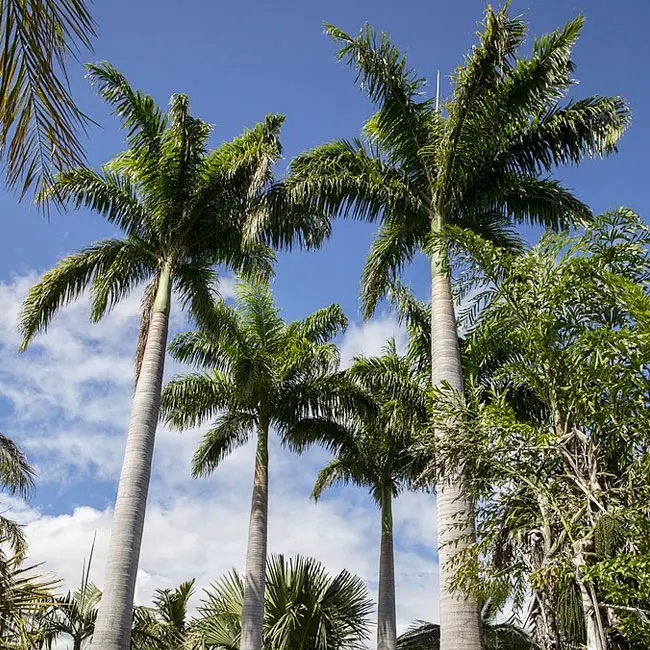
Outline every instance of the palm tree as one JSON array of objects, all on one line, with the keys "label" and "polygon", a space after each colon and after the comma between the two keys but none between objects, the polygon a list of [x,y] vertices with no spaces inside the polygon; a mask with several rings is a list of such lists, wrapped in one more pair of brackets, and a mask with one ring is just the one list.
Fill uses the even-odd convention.
[{"label": "palm tree", "polygon": [[[146,281],[137,368],[139,377],[134,394],[125,455],[115,508],[102,597],[93,643],[94,650],[128,650],[134,592],[158,414],[172,290],[189,316],[198,324],[209,328],[215,323],[218,277],[215,264],[253,276],[269,276],[273,253],[257,241],[245,223],[249,216],[270,209],[267,193],[272,181],[272,165],[280,157],[279,133],[284,117],[271,114],[253,129],[209,152],[206,144],[212,127],[191,115],[186,95],[172,95],[168,114],[160,110],[149,96],[131,88],[124,77],[107,63],[88,66],[89,75],[106,102],[114,106],[127,132],[127,150],[113,158],[99,173],[82,167],[61,173],[46,195],[55,194],[76,207],[92,208],[125,233],[123,237],[95,242],[77,253],[64,258],[31,289],[22,307],[20,324],[23,351],[36,333],[46,329],[57,310],[90,287],[92,302],[91,319],[96,322],[135,288]],[[317,242],[319,234],[308,223],[300,234],[301,241]],[[289,227],[295,231],[296,220],[288,219]],[[292,232],[284,233],[284,239],[290,241]]]},{"label": "palm tree", "polygon": [[79,589],[57,598],[53,609],[49,616],[42,623],[43,628],[51,636],[57,638],[61,635],[69,636],[72,640],[72,650],[80,650],[93,636],[97,616],[98,606],[102,596],[101,590],[97,586],[87,581],[87,575]]},{"label": "palm tree", "polygon": [[139,650],[175,650],[181,647],[185,640],[189,627],[189,618],[188,613],[189,601],[194,592],[194,578],[181,584],[174,589],[158,589],[153,593],[153,607],[137,606],[134,610],[134,614],[132,638],[132,648]]},{"label": "palm tree", "polygon": [[[433,387],[446,383],[458,394],[463,392],[463,379],[451,286],[450,247],[479,235],[507,248],[519,244],[512,225],[527,222],[558,228],[590,218],[590,210],[550,175],[557,164],[579,163],[584,157],[611,153],[629,121],[629,112],[621,98],[596,96],[561,104],[574,81],[571,52],[583,24],[582,16],[535,42],[532,55],[524,59],[517,53],[527,30],[522,19],[509,17],[507,7],[497,13],[488,7],[479,41],[456,72],[451,97],[441,103],[423,96],[425,81],[408,68],[405,58],[384,33],[379,37],[367,26],[356,39],[329,25],[325,30],[342,46],[338,55],[356,69],[358,81],[379,108],[363,127],[364,140],[336,141],[302,154],[293,161],[288,185],[294,194],[326,210],[381,224],[362,275],[362,297],[365,316],[370,316],[392,282],[419,251],[427,255],[431,265],[432,296],[431,325]],[[458,469],[450,471],[438,489],[437,499],[441,596],[442,650],[477,650],[482,645],[479,611],[471,596],[450,588],[452,554],[472,538],[472,505],[464,490],[462,473]]]},{"label": "palm tree", "polygon": [[[317,560],[298,556],[288,560],[280,555],[269,558],[264,621],[264,650],[361,650],[368,635],[369,617],[372,606],[364,583],[357,577],[345,570],[334,576],[330,575]],[[226,650],[238,650],[241,646],[240,641],[245,584],[245,580],[233,571],[215,584],[199,608],[199,613],[190,635],[190,647],[219,648]]]},{"label": "palm tree", "polygon": [[279,434],[282,444],[299,453],[310,443],[336,438],[342,428],[334,422],[334,415],[344,416],[362,395],[346,379],[345,373],[337,372],[339,360],[338,349],[330,340],[347,325],[347,320],[337,305],[318,310],[303,320],[287,323],[283,321],[267,287],[261,284],[240,284],[236,290],[236,306],[217,305],[213,314],[214,326],[209,330],[186,333],[175,338],[170,347],[173,358],[183,362],[190,362],[207,371],[175,379],[166,386],[162,398],[162,407],[169,424],[177,429],[199,426],[219,413],[194,456],[193,475],[207,476],[235,449],[246,443],[256,433],[256,454],[246,564],[246,586],[243,606],[241,650],[259,650],[262,646],[267,535],[268,485],[268,440],[271,427]]},{"label": "palm tree", "polygon": [[70,94],[66,72],[66,60],[82,49],[91,49],[91,41],[95,35],[94,22],[84,0],[8,0],[0,6],[0,59],[2,66],[0,77],[0,156],[5,160],[7,182],[10,188],[18,187],[22,197],[36,181],[38,185],[51,183],[53,171],[81,164],[83,157],[83,149],[78,136],[88,120],[75,104]]},{"label": "palm tree", "polygon": [[396,650],[396,620],[392,501],[408,485],[416,470],[410,449],[415,434],[426,426],[427,416],[423,377],[419,376],[407,359],[398,355],[394,340],[387,343],[383,356],[370,358],[357,358],[349,373],[377,401],[378,411],[369,418],[359,419],[338,446],[336,458],[328,463],[319,473],[312,495],[315,500],[320,498],[324,490],[334,485],[352,483],[368,489],[381,512],[381,529],[378,594],[377,650]]}]

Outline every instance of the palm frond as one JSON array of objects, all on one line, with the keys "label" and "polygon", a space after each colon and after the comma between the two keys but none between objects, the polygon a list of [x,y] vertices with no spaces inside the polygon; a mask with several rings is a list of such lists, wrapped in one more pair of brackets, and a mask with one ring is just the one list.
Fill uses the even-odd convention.
[{"label": "palm frond", "polygon": [[21,0],[6,0],[0,12],[0,34],[2,42],[0,49],[0,153],[6,161],[6,177],[10,188],[20,187],[21,198],[36,181],[39,187],[50,184],[55,171],[83,164],[84,152],[78,136],[89,120],[75,104],[71,96],[66,75],[66,60],[80,49],[91,49],[91,42],[95,35],[93,19],[84,0],[37,1],[26,3]]},{"label": "palm frond", "polygon": [[63,306],[80,296],[90,283],[92,279],[108,271],[124,250],[125,244],[122,240],[110,239],[98,242],[82,249],[79,253],[65,257],[52,269],[45,274],[38,283],[31,288],[21,308],[19,319],[19,330],[23,337],[20,349],[24,351],[35,334],[46,330],[54,314]]},{"label": "palm frond", "polygon": [[24,454],[14,442],[0,432],[0,481],[3,487],[13,494],[18,494],[25,499],[33,489],[36,473]]},{"label": "palm frond", "polygon": [[230,410],[217,417],[215,423],[205,434],[202,442],[195,452],[192,465],[192,472],[194,477],[203,477],[209,475],[233,451],[247,442],[253,430],[258,424],[257,417],[247,412]]},{"label": "palm frond", "polygon": [[209,375],[201,374],[189,374],[180,378],[176,378],[166,384],[161,395],[161,414],[169,425],[177,429],[181,429],[198,426],[216,415],[221,409],[234,407],[237,399],[236,387],[227,375],[216,370]]}]

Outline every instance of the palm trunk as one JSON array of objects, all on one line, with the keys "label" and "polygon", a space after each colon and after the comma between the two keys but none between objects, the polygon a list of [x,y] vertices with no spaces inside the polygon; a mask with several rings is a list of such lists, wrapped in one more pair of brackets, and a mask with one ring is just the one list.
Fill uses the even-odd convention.
[{"label": "palm trunk", "polygon": [[159,404],[167,340],[171,289],[171,268],[166,264],[161,272],[140,374],[134,394],[124,460],[119,483],[111,530],[111,536],[104,578],[103,594],[99,606],[92,643],[92,650],[129,650],[130,644],[134,595],[150,478],[155,435],[159,413]]},{"label": "palm trunk", "polygon": [[390,489],[384,489],[381,505],[381,532],[378,600],[377,650],[396,650],[396,618],[394,564],[392,508],[392,495]]},{"label": "palm trunk", "polygon": [[258,436],[247,552],[244,597],[242,611],[242,620],[240,650],[261,650],[263,641],[264,625],[264,606],[266,570],[268,500],[268,422],[261,420]]},{"label": "palm trunk", "polygon": [[[449,584],[455,574],[449,562],[456,552],[467,547],[474,537],[473,506],[464,489],[462,472],[456,471],[451,473],[437,484],[437,509],[440,598],[440,650],[480,650],[483,646],[480,613],[475,599],[457,591],[451,591]],[[432,288],[431,311],[432,385],[437,386],[444,382],[460,396],[463,392],[463,379],[458,335],[451,292],[451,283],[444,243],[439,242],[432,255],[431,264]],[[434,219],[432,233],[434,237],[440,237],[442,221],[439,217]]]},{"label": "palm trunk", "polygon": [[598,609],[598,603],[592,598],[593,594],[584,578],[584,569],[586,565],[586,561],[584,555],[587,544],[586,540],[579,540],[574,543],[574,565],[576,568],[576,581],[578,585],[581,597],[583,614],[585,624],[586,636],[586,650],[606,650],[606,644]]}]

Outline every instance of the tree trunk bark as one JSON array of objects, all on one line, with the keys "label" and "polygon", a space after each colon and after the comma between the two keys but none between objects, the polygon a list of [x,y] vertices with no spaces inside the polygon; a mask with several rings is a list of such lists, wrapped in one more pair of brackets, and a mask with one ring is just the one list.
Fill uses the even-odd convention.
[{"label": "tree trunk bark", "polygon": [[261,419],[258,436],[248,541],[246,561],[244,598],[243,602],[240,650],[262,650],[264,627],[264,607],[266,572],[267,534],[268,494],[268,423]]},{"label": "tree trunk bark", "polygon": [[[475,599],[458,591],[451,591],[449,584],[453,576],[453,569],[449,564],[455,553],[468,545],[474,539],[473,505],[466,493],[461,469],[451,472],[437,484],[437,514],[440,592],[440,650],[481,650],[483,646],[483,633],[479,609]],[[451,290],[451,283],[446,250],[443,241],[438,241],[431,258],[432,293],[431,302],[431,330],[432,386],[438,386],[444,382],[460,396],[463,392],[463,379],[458,335]],[[437,216],[433,222],[432,231],[433,237],[440,237],[442,222]]]},{"label": "tree trunk bark", "polygon": [[606,644],[598,610],[598,603],[594,601],[590,592],[589,585],[585,582],[583,573],[586,562],[584,554],[587,543],[585,540],[579,540],[574,543],[574,557],[573,561],[576,568],[576,581],[578,585],[581,597],[586,633],[586,650],[606,650]]},{"label": "tree trunk bark", "polygon": [[384,489],[382,496],[381,511],[381,531],[378,600],[377,650],[396,650],[396,617],[393,538],[392,505],[392,495],[389,489]]},{"label": "tree trunk bark", "polygon": [[171,288],[171,270],[169,265],[165,265],[161,272],[140,374],[134,394],[124,460],[119,482],[111,530],[111,536],[104,578],[103,594],[99,606],[92,643],[92,650],[130,650],[133,603],[150,478],[155,435],[159,413],[159,403],[167,342]]}]

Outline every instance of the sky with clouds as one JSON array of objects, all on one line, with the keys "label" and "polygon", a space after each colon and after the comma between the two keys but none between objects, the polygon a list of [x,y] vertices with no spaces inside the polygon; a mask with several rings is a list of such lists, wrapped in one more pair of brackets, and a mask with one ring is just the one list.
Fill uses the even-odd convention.
[{"label": "sky with clouds", "polygon": [[[432,80],[441,69],[443,96],[450,89],[449,77],[471,44],[485,4],[477,0],[452,3],[441,0],[356,0],[215,3],[204,0],[117,0],[93,5],[99,31],[94,54],[82,54],[82,60],[108,60],[164,106],[173,91],[188,92],[194,113],[215,125],[214,143],[230,139],[271,111],[288,114],[283,136],[285,163],[302,150],[336,137],[354,137],[371,110],[364,96],[353,87],[353,75],[334,59],[335,48],[321,33],[324,19],[354,32],[366,21],[389,32],[408,53],[411,64]],[[111,513],[129,413],[140,294],[135,293],[99,325],[91,325],[85,300],[66,308],[23,356],[17,353],[16,312],[30,285],[62,256],[90,242],[116,233],[90,212],[53,213],[48,221],[9,193],[0,193],[1,236],[0,275],[0,430],[20,443],[39,470],[38,488],[28,503],[0,495],[1,508],[25,524],[34,561],[43,562],[70,587],[78,583],[84,558],[97,535],[91,577],[101,585]],[[155,588],[172,586],[193,576],[202,587],[232,567],[243,568],[253,457],[250,447],[236,451],[210,479],[191,480],[188,462],[202,432],[175,433],[159,427],[136,600],[146,602]],[[524,11],[535,35],[554,28],[583,11],[588,21],[575,53],[578,97],[594,93],[624,95],[633,106],[634,124],[615,157],[563,171],[558,175],[598,212],[624,204],[645,213],[646,154],[650,144],[650,87],[641,81],[647,76],[648,54],[637,45],[644,42],[650,7],[644,0],[627,0],[624,13],[607,0],[548,0],[544,2],[513,2],[513,12]],[[333,571],[347,568],[363,577],[374,594],[377,578],[379,523],[376,510],[365,494],[352,488],[335,490],[316,506],[308,499],[314,478],[327,456],[316,449],[297,458],[275,445],[271,449],[270,552],[313,555]],[[331,302],[340,302],[352,323],[340,342],[343,358],[379,352],[388,336],[404,337],[384,305],[370,322],[360,323],[357,300],[359,275],[374,231],[373,225],[338,221],[331,240],[319,252],[280,253],[273,291],[286,319],[299,318]],[[395,505],[399,628],[416,619],[437,620],[434,497],[424,494],[404,494]],[[100,125],[88,128],[88,162],[95,167],[122,149],[123,141],[117,125],[85,81],[80,65],[70,66],[71,84],[82,108]],[[425,298],[428,285],[426,264],[419,258],[404,277],[418,295]],[[173,331],[187,328],[177,309],[172,314]],[[222,284],[223,298],[231,296],[233,286],[226,278]],[[181,370],[169,361],[166,376]]]}]

